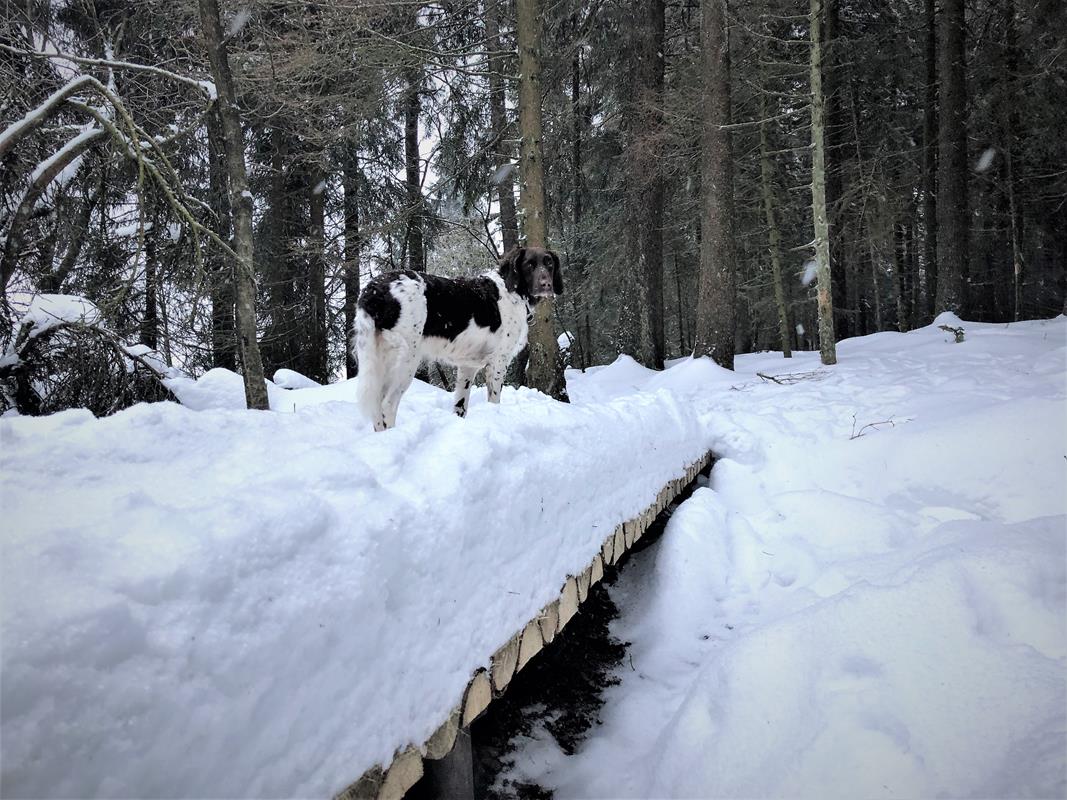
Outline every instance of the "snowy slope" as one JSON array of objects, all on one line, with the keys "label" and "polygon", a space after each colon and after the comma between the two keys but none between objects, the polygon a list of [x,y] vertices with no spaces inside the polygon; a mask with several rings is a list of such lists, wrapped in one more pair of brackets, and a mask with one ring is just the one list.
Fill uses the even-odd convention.
[{"label": "snowy slope", "polygon": [[3,532],[0,565],[2,795],[6,797],[329,797],[409,743],[422,744],[457,704],[472,673],[558,593],[567,575],[584,569],[614,526],[649,505],[662,486],[708,450],[696,411],[667,391],[584,406],[558,404],[532,391],[506,391],[500,406],[490,406],[479,389],[466,420],[455,418],[447,394],[419,384],[403,399],[397,429],[375,435],[356,409],[352,382],[293,390],[270,386],[273,413],[244,411],[240,377],[217,369],[196,382],[176,377],[170,387],[188,405],[144,404],[99,421],[85,412],[0,420]]},{"label": "snowy slope", "polygon": [[[1065,592],[1067,484],[1067,318],[1005,326],[964,323],[968,339],[960,345],[933,326],[906,334],[885,333],[839,343],[839,365],[820,369],[814,354],[743,356],[726,380],[734,389],[716,392],[702,419],[720,454],[709,488],[699,490],[674,515],[653,559],[635,564],[613,592],[624,613],[614,633],[633,644],[618,687],[609,688],[603,723],[577,755],[565,757],[544,732],[524,743],[510,778],[536,781],[554,789],[557,797],[1063,797],[1067,791],[1067,596]],[[634,365],[622,364],[616,382],[611,367],[578,380],[571,395],[607,398],[633,392]],[[684,362],[661,375],[649,374],[640,386],[680,385],[708,366]],[[791,386],[764,382],[755,374],[818,373]]]}]

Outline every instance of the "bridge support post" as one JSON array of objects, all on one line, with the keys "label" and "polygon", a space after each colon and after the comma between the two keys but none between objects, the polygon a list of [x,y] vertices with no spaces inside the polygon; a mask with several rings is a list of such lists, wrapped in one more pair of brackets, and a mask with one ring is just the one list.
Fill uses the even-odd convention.
[{"label": "bridge support post", "polygon": [[437,760],[424,760],[426,797],[444,800],[475,800],[471,735],[469,729],[461,728],[458,732],[454,747],[445,757]]}]

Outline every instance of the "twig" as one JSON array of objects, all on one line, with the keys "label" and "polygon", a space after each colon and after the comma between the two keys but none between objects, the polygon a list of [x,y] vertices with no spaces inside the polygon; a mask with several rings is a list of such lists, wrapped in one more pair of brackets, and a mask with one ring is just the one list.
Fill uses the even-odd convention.
[{"label": "twig", "polygon": [[781,385],[790,385],[805,380],[821,380],[828,376],[824,370],[814,370],[814,371],[799,373],[789,373],[778,375],[770,375],[760,372],[756,373],[758,377],[765,381],[769,381]]},{"label": "twig", "polygon": [[869,423],[863,426],[857,431],[856,428],[856,416],[853,414],[852,421],[852,435],[850,436],[850,440],[856,439],[864,435],[864,431],[869,428],[877,430],[878,426],[888,425],[891,427],[895,427],[895,422],[891,419],[883,421]]}]

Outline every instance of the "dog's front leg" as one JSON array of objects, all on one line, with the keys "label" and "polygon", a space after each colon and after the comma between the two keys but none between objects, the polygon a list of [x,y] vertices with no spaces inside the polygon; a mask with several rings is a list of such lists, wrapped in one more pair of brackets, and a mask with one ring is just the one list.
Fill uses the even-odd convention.
[{"label": "dog's front leg", "polygon": [[476,367],[458,367],[457,372],[456,383],[454,395],[454,411],[460,417],[465,417],[468,409],[470,388],[473,383],[478,370]]}]

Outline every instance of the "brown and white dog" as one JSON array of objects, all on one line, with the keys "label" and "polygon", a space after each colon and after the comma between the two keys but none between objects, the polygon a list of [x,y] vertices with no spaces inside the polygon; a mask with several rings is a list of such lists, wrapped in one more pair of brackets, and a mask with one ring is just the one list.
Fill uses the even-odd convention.
[{"label": "brown and white dog", "polygon": [[478,371],[484,368],[489,402],[498,403],[507,366],[527,342],[529,310],[542,298],[563,293],[560,260],[555,252],[538,247],[514,248],[501,260],[497,271],[489,271],[479,277],[453,279],[411,271],[390,272],[373,278],[359,295],[352,345],[358,362],[357,395],[361,408],[370,416],[377,431],[394,426],[399,402],[423,360],[441,361],[458,367],[453,407],[460,417],[466,414],[471,386]]}]

